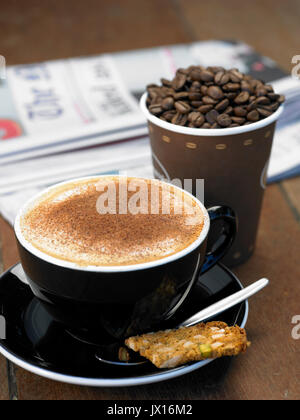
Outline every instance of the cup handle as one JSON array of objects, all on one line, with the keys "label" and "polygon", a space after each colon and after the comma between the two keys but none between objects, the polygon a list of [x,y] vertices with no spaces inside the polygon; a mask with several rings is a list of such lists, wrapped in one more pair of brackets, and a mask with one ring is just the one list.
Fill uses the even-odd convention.
[{"label": "cup handle", "polygon": [[[230,248],[236,236],[237,230],[237,218],[235,214],[232,209],[226,206],[216,206],[208,209],[208,213],[210,218],[211,224],[211,228],[218,220],[223,220],[224,224],[223,229],[221,235],[212,247],[212,249],[207,252],[204,263],[202,267],[201,274],[203,274],[213,267],[227,252]],[[219,244],[220,240],[222,242]]]}]

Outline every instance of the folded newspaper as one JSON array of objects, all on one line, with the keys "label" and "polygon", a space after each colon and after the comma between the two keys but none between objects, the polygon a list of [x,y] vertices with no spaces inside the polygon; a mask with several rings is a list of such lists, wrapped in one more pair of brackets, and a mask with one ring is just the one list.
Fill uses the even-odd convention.
[{"label": "folded newspaper", "polygon": [[260,56],[249,46],[243,43],[219,41],[207,41],[95,56],[8,67],[6,73],[6,79],[0,86],[0,212],[12,223],[18,209],[26,198],[45,186],[75,177],[107,173],[130,173],[143,176],[152,176],[151,154],[145,118],[139,110],[138,101],[148,83],[159,82],[161,77],[171,78],[178,67],[185,67],[192,64],[200,64],[205,66],[218,65],[228,68],[237,67],[243,72],[272,83],[277,91],[287,96],[285,110],[278,124],[268,175],[269,183],[300,173],[300,81],[285,74],[272,60]]}]

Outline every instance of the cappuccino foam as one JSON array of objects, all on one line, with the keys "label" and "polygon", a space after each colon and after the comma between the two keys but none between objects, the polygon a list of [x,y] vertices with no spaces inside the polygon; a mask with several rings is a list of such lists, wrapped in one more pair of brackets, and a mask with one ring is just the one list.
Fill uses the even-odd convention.
[{"label": "cappuccino foam", "polygon": [[[170,214],[164,214],[164,205],[167,199],[161,182],[152,180],[144,180],[149,189],[148,195],[149,201],[148,214],[120,214],[119,208],[125,209],[120,197],[121,183],[128,182],[134,178],[105,177],[67,183],[49,190],[32,204],[21,218],[20,224],[23,237],[35,248],[52,257],[74,263],[80,266],[110,266],[133,265],[158,260],[177,253],[183,250],[193,243],[199,236],[204,226],[204,215],[198,204],[186,194],[172,187],[171,188]],[[113,181],[116,187],[115,214],[106,214],[99,212],[99,198],[102,190],[108,181]],[[158,193],[156,205],[156,215],[151,212],[150,198],[154,196],[151,192],[151,185],[156,185]],[[127,191],[126,207],[134,198],[135,191]],[[180,215],[175,211],[184,200],[185,206]]]}]

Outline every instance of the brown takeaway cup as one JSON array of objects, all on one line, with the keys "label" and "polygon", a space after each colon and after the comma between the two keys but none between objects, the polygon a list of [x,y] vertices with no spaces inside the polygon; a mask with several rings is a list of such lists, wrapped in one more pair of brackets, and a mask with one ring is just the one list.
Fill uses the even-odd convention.
[{"label": "brown takeaway cup", "polygon": [[[276,124],[283,110],[283,105],[271,116],[260,121],[246,126],[220,129],[202,129],[183,127],[166,122],[151,114],[146,106],[147,92],[141,99],[141,108],[148,121],[155,177],[170,180],[179,179],[183,183],[185,179],[204,179],[205,207],[211,207],[217,203],[231,207],[236,212],[239,222],[238,234],[232,248],[223,261],[227,265],[232,267],[245,262],[252,254],[254,250],[263,197],[266,186],[266,177]],[[194,181],[193,186],[193,194],[196,194]]]}]

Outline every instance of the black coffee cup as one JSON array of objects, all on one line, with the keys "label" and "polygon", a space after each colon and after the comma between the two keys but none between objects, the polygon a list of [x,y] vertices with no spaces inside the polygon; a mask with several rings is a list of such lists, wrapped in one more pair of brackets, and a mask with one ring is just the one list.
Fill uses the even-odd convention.
[{"label": "black coffee cup", "polygon": [[[225,254],[233,242],[236,232],[236,218],[232,210],[225,206],[213,207],[207,211],[200,201],[184,190],[201,209],[204,215],[204,226],[198,238],[190,245],[182,251],[170,256],[151,262],[126,266],[94,266],[84,267],[52,257],[36,248],[24,238],[20,225],[21,218],[38,198],[66,182],[52,187],[36,196],[23,206],[15,220],[15,233],[22,265],[32,291],[57,321],[76,331],[95,333],[104,329],[112,336],[122,338],[149,331],[162,321],[171,318],[187,298],[200,273],[204,273],[214,266]],[[211,226],[217,221],[223,223],[223,231],[217,242],[208,251],[207,246],[208,236]],[[84,179],[71,181],[73,184]],[[175,187],[182,192],[181,188]]]}]

